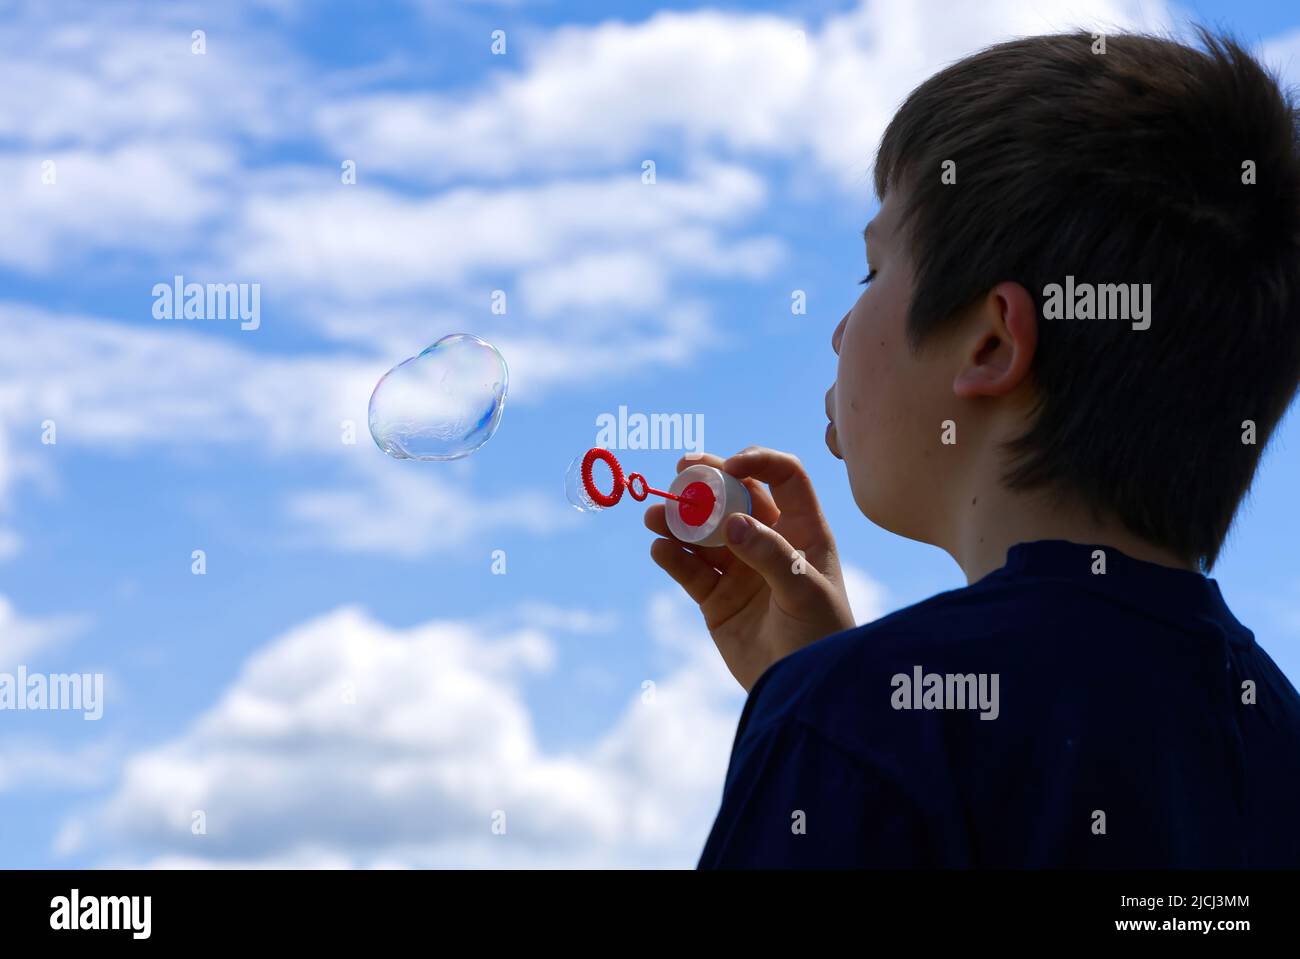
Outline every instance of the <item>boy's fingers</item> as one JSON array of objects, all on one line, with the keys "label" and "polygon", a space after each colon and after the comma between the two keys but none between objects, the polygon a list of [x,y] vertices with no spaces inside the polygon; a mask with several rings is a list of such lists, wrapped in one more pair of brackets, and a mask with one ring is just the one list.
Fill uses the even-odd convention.
[{"label": "boy's fingers", "polygon": [[645,511],[643,518],[644,525],[653,532],[666,537],[670,536],[666,525],[665,510],[663,504],[652,504]]},{"label": "boy's fingers", "polygon": [[704,464],[720,469],[724,461],[718,455],[702,452],[692,452],[683,455],[676,464],[676,471],[680,472],[693,465]]},{"label": "boy's fingers", "polygon": [[722,576],[702,558],[684,547],[677,540],[657,539],[651,543],[651,558],[672,577],[697,604],[703,604],[710,596]]},{"label": "boy's fingers", "polygon": [[664,504],[654,504],[646,509],[643,520],[648,529],[657,534],[689,549],[715,568],[725,571],[736,561],[735,557],[726,547],[703,547],[683,543],[675,538],[667,526],[665,512],[666,508]]},{"label": "boy's fingers", "polygon": [[767,483],[776,506],[782,514],[812,518],[825,527],[825,523],[811,480],[799,459],[794,454],[762,447],[750,447],[727,459],[721,469],[738,477],[750,477]]},{"label": "boy's fingers", "polygon": [[[726,518],[724,530],[728,546],[741,562],[758,573],[767,584],[777,602],[789,613],[796,614],[824,601],[826,593],[825,580],[806,558],[798,564],[799,556],[788,541],[773,529],[743,514],[732,514]],[[725,595],[734,582],[736,588],[748,588],[739,578],[728,576],[719,591],[718,601],[731,598]],[[733,542],[732,523],[744,523],[744,535],[739,543]]]}]

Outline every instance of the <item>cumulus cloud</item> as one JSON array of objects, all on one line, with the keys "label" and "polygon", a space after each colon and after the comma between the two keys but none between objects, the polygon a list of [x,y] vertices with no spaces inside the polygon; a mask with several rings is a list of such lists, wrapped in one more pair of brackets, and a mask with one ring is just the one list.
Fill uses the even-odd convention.
[{"label": "cumulus cloud", "polygon": [[289,496],[286,505],[289,517],[298,523],[303,541],[345,551],[412,558],[453,550],[482,532],[515,528],[542,534],[574,527],[579,517],[558,495],[526,490],[494,497],[476,492],[471,485],[440,473],[416,472],[421,467],[408,461],[397,464],[381,461],[364,470],[370,482],[327,489],[299,491]]},{"label": "cumulus cloud", "polygon": [[[432,291],[455,291],[490,278],[486,291],[521,271],[528,271],[528,285],[535,288],[546,269],[581,283],[593,281],[590,269],[573,276],[575,259],[618,252],[624,265],[637,256],[637,271],[625,275],[637,282],[624,305],[654,307],[662,297],[662,270],[706,275],[755,272],[769,268],[781,251],[775,239],[749,240],[738,250],[726,249],[717,231],[754,213],[765,199],[764,181],[742,167],[710,165],[679,178],[643,185],[637,168],[592,178],[491,189],[463,186],[419,196],[379,186],[312,185],[255,187],[245,196],[233,230],[221,241],[230,272],[257,276],[291,290],[350,303]],[[573,294],[598,306],[608,303],[607,280],[597,275],[592,288]],[[556,312],[554,292],[542,302],[542,316]],[[479,308],[486,318],[489,303],[483,295]]]},{"label": "cumulus cloud", "polygon": [[0,178],[12,187],[7,194],[6,214],[0,227],[0,264],[43,275],[68,262],[69,252],[123,248],[158,255],[190,242],[198,228],[223,211],[224,192],[218,181],[234,170],[229,159],[198,144],[180,142],[161,153],[154,144],[133,143],[103,150],[71,149],[0,153]]},{"label": "cumulus cloud", "polygon": [[108,743],[97,743],[70,749],[66,746],[50,742],[16,742],[9,740],[0,753],[0,794],[21,789],[90,790],[104,785],[111,771],[114,758],[114,750]]},{"label": "cumulus cloud", "polygon": [[16,303],[0,303],[0,416],[5,422],[35,425],[48,418],[56,423],[59,442],[121,448],[152,444],[241,443],[250,448],[290,453],[335,450],[339,447],[340,420],[364,410],[378,373],[373,359],[333,354],[259,354],[242,340],[201,333],[179,320],[168,326],[150,319],[145,326],[53,312]]},{"label": "cumulus cloud", "polygon": [[[406,629],[388,627],[357,607],[341,608],[289,630],[252,656],[218,702],[173,739],[126,758],[119,785],[100,806],[66,821],[58,842],[65,855],[114,861],[143,856],[156,865],[569,866],[693,866],[715,812],[742,697],[689,604],[665,594],[652,600],[647,622],[648,637],[672,661],[667,672],[630,691],[628,705],[611,727],[586,748],[550,752],[539,745],[524,688],[530,676],[582,665],[561,659],[551,629],[588,628],[602,616],[584,611],[548,612],[544,627],[524,625],[486,635],[480,623],[438,620]],[[205,817],[206,834],[192,830],[198,811]],[[505,834],[494,831],[504,814]]]},{"label": "cumulus cloud", "polygon": [[639,161],[670,145],[674,152],[809,158],[847,187],[859,188],[882,128],[906,93],[935,69],[980,46],[1017,35],[1086,26],[1159,27],[1169,23],[1165,5],[1118,0],[1022,2],[1001,0],[973,5],[910,0],[869,0],[812,28],[795,18],[709,10],[661,12],[640,23],[613,22],[555,30],[525,52],[524,69],[501,76],[468,96],[380,93],[321,104],[315,116],[320,133],[344,155],[364,157],[380,171],[437,183],[456,178],[535,176]]},{"label": "cumulus cloud", "polygon": [[[79,0],[58,3],[8,3],[0,27],[0,54],[6,65],[7,82],[0,91],[0,177],[8,186],[5,217],[0,224],[0,265],[44,276],[103,252],[171,256],[203,243],[205,233],[222,217],[244,171],[242,148],[291,135],[320,87],[305,82],[301,64],[268,34],[242,31],[234,45],[229,12],[131,2],[109,5]],[[191,33],[200,22],[213,36],[203,56],[191,53]]]},{"label": "cumulus cloud", "polygon": [[881,617],[887,610],[887,591],[883,585],[859,567],[843,562],[842,567],[846,590],[856,622],[860,625],[871,622]]},{"label": "cumulus cloud", "polygon": [[[178,4],[160,5],[141,0],[105,4],[90,0],[66,0],[56,5],[31,1],[7,3],[0,38],[8,79],[0,93],[0,140],[15,140],[50,150],[74,146],[109,149],[133,142],[161,142],[213,137],[218,129],[264,141],[294,128],[302,87],[299,63],[273,35],[264,31],[233,30],[233,13],[211,5]],[[192,53],[192,31],[203,28],[210,35],[203,55]]]},{"label": "cumulus cloud", "polygon": [[33,617],[21,615],[8,597],[0,593],[0,670],[10,670],[18,664],[28,664],[32,657],[38,656],[75,636],[86,627],[85,617],[64,614],[47,617]]}]

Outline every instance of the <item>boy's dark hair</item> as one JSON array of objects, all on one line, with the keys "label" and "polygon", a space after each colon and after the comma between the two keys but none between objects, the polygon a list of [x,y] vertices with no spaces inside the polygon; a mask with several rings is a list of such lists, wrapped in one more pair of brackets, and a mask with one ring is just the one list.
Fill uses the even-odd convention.
[{"label": "boy's dark hair", "polygon": [[[1133,532],[1211,570],[1257,467],[1259,457],[1300,382],[1300,127],[1294,98],[1235,41],[1198,30],[1204,50],[1146,35],[1107,35],[1103,54],[1090,33],[1040,36],[999,44],[956,63],[926,81],[909,96],[883,135],[875,166],[876,193],[902,186],[902,221],[917,270],[908,333],[913,350],[956,320],[956,313],[1001,281],[1019,281],[1035,298],[1041,319],[1032,373],[1039,395],[1034,425],[1009,445],[1013,466],[1004,480],[1009,486],[1073,492],[1095,512],[1115,516]],[[1069,274],[1079,283],[1150,283],[1150,327],[1139,331],[1123,319],[1042,319],[1047,284],[1064,284]],[[947,160],[955,161],[956,183],[941,182]],[[1256,424],[1255,445],[1243,442],[1246,419]],[[1247,185],[1247,161],[1253,162],[1255,183]]]}]

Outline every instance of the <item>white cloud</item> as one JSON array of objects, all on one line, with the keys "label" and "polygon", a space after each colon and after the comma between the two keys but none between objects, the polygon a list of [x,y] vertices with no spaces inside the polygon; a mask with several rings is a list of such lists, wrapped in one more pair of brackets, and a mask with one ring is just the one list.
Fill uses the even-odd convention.
[{"label": "white cloud", "polygon": [[113,749],[102,743],[74,748],[50,743],[30,742],[16,743],[11,738],[0,752],[0,793],[11,792],[20,787],[25,790],[44,789],[92,789],[103,785],[112,769]]},{"label": "white cloud", "polygon": [[523,529],[542,534],[574,526],[579,517],[557,494],[549,495],[536,491],[522,491],[495,498],[476,492],[470,483],[452,481],[439,472],[431,472],[428,465],[409,461],[397,463],[381,460],[365,470],[370,482],[331,489],[301,491],[291,495],[287,503],[288,516],[302,525],[304,539],[347,552],[376,553],[414,558],[458,548],[477,534],[502,529]]},{"label": "white cloud", "polygon": [[1269,39],[1262,44],[1258,52],[1265,63],[1278,70],[1286,82],[1300,86],[1300,28]]},{"label": "white cloud", "polygon": [[842,568],[846,590],[856,622],[860,625],[871,622],[879,618],[887,612],[887,592],[884,586],[860,568],[851,564],[843,563]]},{"label": "white cloud", "polygon": [[[148,858],[156,865],[277,864],[392,866],[693,865],[716,810],[742,696],[688,603],[665,596],[654,599],[648,632],[673,665],[656,683],[653,702],[643,702],[639,685],[619,720],[587,749],[548,753],[537,742],[523,687],[529,676],[557,668],[580,670],[584,664],[561,662],[545,630],[530,626],[485,634],[477,624],[440,620],[404,630],[388,628],[356,608],[342,608],[289,631],[252,656],[217,703],[177,737],[127,759],[119,786],[99,808],[65,823],[58,846],[67,855]],[[195,809],[206,812],[207,835],[190,831]],[[506,814],[506,835],[491,833],[495,809]],[[590,614],[577,612],[569,623],[590,623]]]},{"label": "white cloud", "polygon": [[511,395],[519,402],[535,402],[550,392],[577,385],[591,387],[603,384],[618,386],[633,374],[659,367],[671,369],[685,367],[706,349],[726,341],[727,335],[715,328],[708,310],[693,300],[664,307],[654,327],[613,329],[598,335],[580,335],[560,340],[542,333],[502,329],[491,333],[492,341],[510,361]]},{"label": "white cloud", "polygon": [[231,172],[229,158],[195,142],[174,142],[165,153],[154,144],[133,143],[105,150],[53,150],[42,152],[0,153],[0,180],[11,185],[0,230],[0,264],[35,273],[48,273],[60,265],[68,265],[70,253],[119,247],[160,255],[190,241],[199,226],[222,211],[224,192],[216,182]]},{"label": "white cloud", "polygon": [[[367,185],[287,188],[276,182],[248,191],[234,230],[222,240],[227,271],[310,296],[355,303],[436,290],[462,291],[477,284],[485,292],[478,302],[486,320],[489,304],[486,293],[518,272],[546,270],[572,270],[576,258],[609,255],[611,247],[627,257],[641,252],[636,281],[648,281],[651,295],[662,280],[650,276],[644,257],[651,256],[658,269],[705,274],[747,272],[768,267],[780,252],[775,240],[749,241],[739,254],[725,253],[716,231],[755,212],[765,200],[764,181],[740,167],[708,165],[682,178],[642,185],[638,169],[582,180],[557,180],[536,185],[491,189],[461,186],[430,195],[413,195]],[[683,248],[682,236],[693,240],[693,248]],[[605,296],[595,296],[595,306],[608,302]],[[543,308],[554,311],[554,301],[546,300]]]},{"label": "white cloud", "polygon": [[618,625],[618,615],[611,613],[596,613],[591,611],[565,608],[546,602],[527,601],[520,604],[517,614],[522,621],[544,630],[553,630],[581,634],[609,633]]},{"label": "white cloud", "polygon": [[[9,185],[0,233],[0,264],[41,275],[83,264],[98,251],[174,255],[205,239],[205,231],[228,210],[229,197],[238,191],[244,145],[293,136],[320,87],[305,82],[302,67],[265,33],[233,29],[230,12],[132,2],[105,4],[69,0],[56,4],[9,2],[0,25],[0,55],[6,66],[6,82],[0,89],[0,144],[0,181]],[[200,22],[210,35],[206,54],[191,53],[191,32]],[[52,162],[53,184],[43,180]]]},{"label": "white cloud", "polygon": [[[294,127],[293,117],[300,115],[301,77],[291,56],[264,31],[233,29],[232,13],[206,3],[201,11],[196,5],[141,2],[100,3],[93,0],[62,0],[58,5],[33,0],[7,3],[0,27],[0,52],[6,65],[7,82],[0,89],[0,140],[12,139],[53,150],[78,145],[107,148],[144,138],[160,143],[226,130],[244,137],[269,138]],[[205,55],[191,53],[191,31],[204,28],[209,36]]]},{"label": "white cloud", "polygon": [[[369,394],[382,371],[375,359],[354,355],[283,355],[257,353],[235,322],[227,322],[228,337],[199,333],[183,321],[144,320],[135,325],[54,313],[20,304],[0,302],[0,419],[9,424],[26,423],[33,432],[45,418],[55,420],[59,444],[99,446],[186,445],[194,443],[241,444],[250,449],[287,453],[340,450],[340,420],[349,417],[364,419]],[[227,321],[189,321],[198,325]]]},{"label": "white cloud", "polygon": [[524,72],[507,76],[471,98],[383,94],[320,107],[317,117],[320,128],[337,149],[386,170],[441,179],[458,176],[537,174],[623,162],[664,135],[707,138],[738,147],[763,146],[790,130],[789,122],[801,106],[804,83],[815,67],[811,51],[791,41],[793,23],[768,16],[731,15],[702,11],[684,14],[663,13],[637,25],[617,22],[553,31],[529,58]]},{"label": "white cloud", "polygon": [[85,617],[69,615],[36,618],[21,616],[7,595],[0,594],[0,670],[11,670],[15,665],[24,664],[36,668],[30,658],[40,655],[80,633],[86,626]]},{"label": "white cloud", "polygon": [[637,249],[620,249],[582,254],[569,260],[523,271],[518,280],[520,299],[532,316],[549,317],[571,310],[593,311],[604,308],[624,313],[657,308],[668,298],[668,272],[658,257]]},{"label": "white cloud", "polygon": [[858,190],[886,121],[909,90],[936,69],[981,46],[1016,35],[1098,24],[1109,26],[1162,26],[1169,20],[1164,4],[1123,0],[1048,0],[1030,5],[1014,0],[970,4],[909,0],[868,0],[847,13],[830,17],[816,30],[793,18],[704,10],[662,13],[638,23],[614,22],[555,30],[526,52],[524,70],[502,76],[469,96],[384,93],[322,104],[315,117],[322,134],[341,152],[380,170],[434,183],[460,177],[547,176],[562,171],[609,167],[665,154],[812,157],[843,186]]}]

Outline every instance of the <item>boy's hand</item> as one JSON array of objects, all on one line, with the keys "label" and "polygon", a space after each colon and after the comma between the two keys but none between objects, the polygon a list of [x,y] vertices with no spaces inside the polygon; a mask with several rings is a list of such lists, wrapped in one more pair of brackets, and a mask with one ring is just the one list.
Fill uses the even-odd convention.
[{"label": "boy's hand", "polygon": [[[836,548],[807,473],[795,455],[760,447],[750,447],[724,461],[708,453],[678,460],[677,472],[701,462],[742,479],[753,499],[753,517],[733,513],[724,520],[725,547],[700,547],[682,543],[669,533],[663,504],[650,505],[645,514],[645,526],[664,537],[651,543],[651,556],[699,605],[706,625],[728,668],[747,692],[770,664],[806,645],[831,634],[854,627]],[[746,535],[741,543],[732,543],[730,524],[744,522]]]}]

